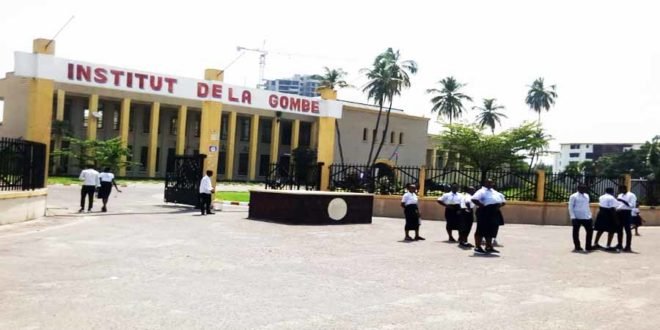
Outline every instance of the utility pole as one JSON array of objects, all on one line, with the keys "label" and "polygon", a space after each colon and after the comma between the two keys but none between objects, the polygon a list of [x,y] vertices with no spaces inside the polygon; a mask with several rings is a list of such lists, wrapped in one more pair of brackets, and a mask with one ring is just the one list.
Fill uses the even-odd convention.
[{"label": "utility pole", "polygon": [[240,46],[237,47],[237,51],[246,51],[255,52],[260,54],[259,59],[259,82],[257,88],[265,89],[266,85],[264,78],[264,73],[266,62],[266,55],[269,53],[265,49],[265,40],[264,45],[260,48],[248,48]]}]

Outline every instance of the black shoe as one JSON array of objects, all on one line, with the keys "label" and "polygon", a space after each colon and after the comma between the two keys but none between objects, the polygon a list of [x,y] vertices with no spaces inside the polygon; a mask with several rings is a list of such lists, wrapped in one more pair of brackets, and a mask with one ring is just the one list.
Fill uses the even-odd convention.
[{"label": "black shoe", "polygon": [[216,213],[212,212],[207,212],[208,215],[213,215]]},{"label": "black shoe", "polygon": [[601,250],[604,248],[598,244],[595,244],[592,248],[592,250],[598,250],[596,249]]},{"label": "black shoe", "polygon": [[86,211],[89,213],[93,212],[92,211],[92,209],[90,208]]},{"label": "black shoe", "polygon": [[581,247],[577,247],[572,251],[575,252],[582,252],[584,251]]},{"label": "black shoe", "polygon": [[424,240],[426,239],[420,236],[417,236],[413,239],[416,240]]},{"label": "black shoe", "polygon": [[474,248],[474,252],[477,253],[482,254],[486,254],[487,252],[480,246],[478,246]]},{"label": "black shoe", "polygon": [[470,243],[465,242],[463,246],[467,248],[472,248],[475,246]]},{"label": "black shoe", "polygon": [[458,242],[452,237],[450,237],[448,241],[453,243],[456,242]]},{"label": "black shoe", "polygon": [[485,249],[486,253],[499,253],[501,252],[497,250],[492,247],[488,248]]},{"label": "black shoe", "polygon": [[84,212],[84,208],[80,208],[78,212],[79,213],[83,213]]},{"label": "black shoe", "polygon": [[102,212],[107,212],[107,208],[103,207],[102,210]]},{"label": "black shoe", "polygon": [[627,247],[623,249],[623,252],[629,253],[632,252],[631,248],[629,247]]},{"label": "black shoe", "polygon": [[404,241],[413,241],[413,238],[409,237],[411,236],[406,236],[404,239]]}]

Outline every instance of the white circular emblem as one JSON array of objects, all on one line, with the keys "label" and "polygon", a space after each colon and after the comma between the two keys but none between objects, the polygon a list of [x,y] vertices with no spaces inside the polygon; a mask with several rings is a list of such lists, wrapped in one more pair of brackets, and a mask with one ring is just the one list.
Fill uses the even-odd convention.
[{"label": "white circular emblem", "polygon": [[330,218],[337,221],[341,220],[346,216],[347,212],[347,205],[345,201],[341,198],[335,198],[330,201],[330,202],[328,206],[328,214]]}]

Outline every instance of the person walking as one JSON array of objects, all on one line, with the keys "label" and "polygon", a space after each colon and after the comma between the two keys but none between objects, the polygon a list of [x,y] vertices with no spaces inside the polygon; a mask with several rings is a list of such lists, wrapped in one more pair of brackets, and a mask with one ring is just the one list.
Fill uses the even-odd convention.
[{"label": "person walking", "polygon": [[475,187],[469,186],[466,191],[463,195],[462,209],[462,213],[461,222],[459,228],[459,246],[463,248],[472,248],[475,246],[468,242],[468,238],[474,221],[474,204],[472,201],[472,196],[475,192]]},{"label": "person walking", "polygon": [[98,198],[102,200],[103,203],[102,212],[107,212],[107,206],[108,200],[112,190],[113,185],[117,191],[117,192],[121,193],[121,191],[118,187],[114,179],[115,178],[114,174],[110,172],[110,168],[106,167],[99,175],[100,187],[98,193]]},{"label": "person walking", "polygon": [[[618,220],[617,232],[617,243],[618,241],[617,249],[623,249],[624,252],[631,252],[632,234],[631,228],[632,224],[632,209],[637,206],[637,198],[635,194],[631,192],[629,192],[627,186],[623,185],[619,185],[619,193],[616,199],[620,202],[616,212]],[[626,235],[625,247],[622,246],[622,237],[625,230],[625,237]]]},{"label": "person walking", "polygon": [[93,205],[94,195],[96,188],[99,184],[99,172],[94,169],[93,163],[86,163],[85,168],[81,172],[79,178],[83,182],[81,190],[80,208],[78,212],[80,213],[84,212],[85,208],[85,198],[89,199],[88,200],[88,205],[87,212],[91,212]]},{"label": "person walking", "polygon": [[445,207],[446,230],[449,237],[449,242],[456,242],[453,236],[453,231],[457,230],[458,232],[462,214],[461,210],[461,206],[463,203],[463,196],[458,193],[458,183],[452,183],[450,192],[445,192],[442,196],[438,198],[437,203]]},{"label": "person walking", "polygon": [[[423,240],[426,240],[419,235],[420,219],[420,215],[418,207],[418,197],[416,193],[417,189],[414,184],[408,184],[406,187],[407,191],[402,197],[401,206],[404,210],[405,221],[406,219],[404,230],[405,234],[404,241]],[[409,231],[415,230],[415,238],[410,237]]]},{"label": "person walking", "polygon": [[[499,253],[499,251],[493,248],[492,240],[497,234],[499,225],[503,218],[500,209],[503,204],[502,195],[493,188],[493,180],[487,179],[484,183],[483,187],[476,192],[472,197],[472,202],[479,207],[476,212],[477,220],[477,229],[474,237],[475,241],[475,246],[474,251],[478,253]],[[482,237],[485,238],[485,250],[480,246]]]},{"label": "person walking", "polygon": [[631,211],[632,221],[632,225],[634,229],[635,232],[635,236],[641,236],[639,233],[638,228],[642,225],[644,221],[641,217],[640,215],[639,202],[637,202],[637,205]]},{"label": "person walking", "polygon": [[212,183],[211,177],[213,176],[213,171],[207,170],[205,176],[201,180],[199,189],[200,199],[200,203],[201,215],[206,215],[206,214],[210,215],[215,214],[211,210],[212,194],[214,193],[214,189]]},{"label": "person walking", "polygon": [[610,187],[605,189],[605,193],[599,197],[599,210],[596,219],[594,228],[596,232],[593,248],[602,248],[599,243],[601,237],[604,232],[608,232],[607,245],[606,250],[612,250],[611,245],[613,234],[616,229],[616,208],[618,207],[619,203],[614,196],[614,189]]},{"label": "person walking", "polygon": [[586,238],[585,245],[586,251],[591,251],[593,246],[591,246],[593,231],[593,222],[590,207],[590,198],[587,192],[587,188],[583,183],[577,186],[577,191],[569,197],[568,209],[573,228],[572,235],[574,246],[574,252],[583,252],[583,250],[580,243],[579,234],[580,227],[584,227],[586,232]]}]

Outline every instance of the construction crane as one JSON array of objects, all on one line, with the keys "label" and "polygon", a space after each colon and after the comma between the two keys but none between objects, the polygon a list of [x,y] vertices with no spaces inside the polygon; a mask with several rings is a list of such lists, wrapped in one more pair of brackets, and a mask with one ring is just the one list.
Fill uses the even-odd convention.
[{"label": "construction crane", "polygon": [[269,52],[265,50],[265,40],[263,46],[262,44],[262,48],[248,48],[240,46],[237,47],[237,51],[246,51],[258,53],[260,54],[259,59],[259,83],[256,88],[260,88],[265,89],[266,85],[266,82],[264,78],[264,73],[266,62],[266,56]]}]

